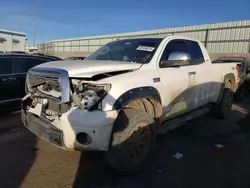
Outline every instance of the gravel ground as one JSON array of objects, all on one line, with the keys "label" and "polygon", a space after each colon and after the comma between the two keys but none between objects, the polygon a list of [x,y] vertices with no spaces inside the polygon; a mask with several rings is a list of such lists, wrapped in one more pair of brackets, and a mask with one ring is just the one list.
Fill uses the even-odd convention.
[{"label": "gravel ground", "polygon": [[[0,188],[14,188],[18,187],[25,188],[51,188],[74,187],[88,188],[91,187],[112,188],[116,187],[123,188],[143,187],[146,188],[159,187],[192,188],[196,187],[209,188],[229,188],[233,187],[250,188],[250,114],[250,98],[241,103],[234,105],[231,119],[221,120],[215,119],[207,115],[192,121],[170,133],[157,137],[151,156],[145,164],[143,170],[129,177],[122,177],[110,170],[103,160],[102,153],[96,152],[70,152],[59,149],[37,138],[22,126],[19,113],[12,114],[0,118],[0,127],[12,127],[10,128],[0,129]],[[184,155],[181,159],[174,159],[173,155],[178,152]],[[222,144],[224,148],[216,148],[214,144]]]}]

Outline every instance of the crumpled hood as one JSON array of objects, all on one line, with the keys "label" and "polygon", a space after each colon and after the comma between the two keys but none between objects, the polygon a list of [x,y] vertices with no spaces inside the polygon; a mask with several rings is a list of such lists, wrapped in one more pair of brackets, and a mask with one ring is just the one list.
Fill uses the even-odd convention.
[{"label": "crumpled hood", "polygon": [[140,68],[142,64],[136,63],[127,62],[119,61],[111,61],[91,60],[76,61],[74,60],[63,60],[61,61],[54,61],[38,65],[38,66],[34,67],[36,70],[36,68],[40,69],[45,68],[54,68],[63,69],[68,71],[69,77],[80,77],[91,78],[91,77],[99,74],[112,72],[130,70],[135,70]]}]

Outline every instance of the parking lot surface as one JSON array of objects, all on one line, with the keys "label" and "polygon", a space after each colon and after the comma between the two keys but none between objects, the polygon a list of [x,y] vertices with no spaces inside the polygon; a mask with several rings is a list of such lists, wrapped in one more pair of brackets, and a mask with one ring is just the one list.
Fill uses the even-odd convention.
[{"label": "parking lot surface", "polygon": [[[173,131],[165,135],[158,136],[149,158],[141,171],[127,177],[121,176],[110,170],[104,161],[102,153],[98,152],[70,152],[62,150],[36,137],[22,126],[19,113],[1,116],[0,121],[0,188],[14,188],[18,187],[27,188],[47,188],[78,187],[125,188],[142,187],[146,188],[159,187],[192,188],[196,187],[209,188],[231,188],[235,187],[250,188],[250,114],[250,97],[247,99],[240,103],[234,105],[231,118],[224,120],[215,119],[207,115],[203,116],[188,123],[184,126]],[[184,155],[179,159],[173,158],[176,153],[180,153]]]}]

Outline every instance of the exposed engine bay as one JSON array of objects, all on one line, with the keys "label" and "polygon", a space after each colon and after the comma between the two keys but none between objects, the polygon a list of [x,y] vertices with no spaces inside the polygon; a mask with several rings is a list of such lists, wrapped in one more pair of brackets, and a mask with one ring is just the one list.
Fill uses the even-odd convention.
[{"label": "exposed engine bay", "polygon": [[23,110],[28,111],[38,116],[41,116],[52,121],[61,114],[67,112],[70,108],[75,107],[85,110],[91,111],[92,110],[101,110],[101,101],[111,87],[111,84],[102,84],[91,81],[87,81],[82,79],[69,79],[70,85],[69,89],[66,93],[70,94],[69,101],[64,103],[60,102],[63,93],[62,90],[66,88],[61,87],[62,84],[60,78],[45,77],[29,75],[27,78],[27,89],[31,95],[24,100],[23,101]]},{"label": "exposed engine bay", "polygon": [[101,103],[99,103],[102,98],[107,94],[107,92],[111,87],[111,85],[109,84],[97,84],[93,82],[88,82],[75,79],[73,79],[71,80],[72,86],[72,93],[71,97],[72,99],[71,106],[77,106],[82,109],[85,110],[101,109]]}]

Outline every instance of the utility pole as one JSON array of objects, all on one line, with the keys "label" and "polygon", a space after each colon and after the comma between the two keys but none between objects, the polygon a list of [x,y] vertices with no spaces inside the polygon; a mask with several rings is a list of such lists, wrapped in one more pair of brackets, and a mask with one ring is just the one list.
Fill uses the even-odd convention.
[{"label": "utility pole", "polygon": [[33,29],[33,47],[37,46],[36,45],[36,18],[35,5],[33,5],[32,17]]}]

